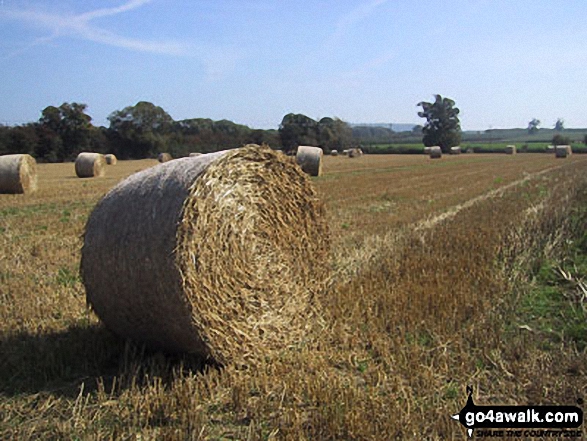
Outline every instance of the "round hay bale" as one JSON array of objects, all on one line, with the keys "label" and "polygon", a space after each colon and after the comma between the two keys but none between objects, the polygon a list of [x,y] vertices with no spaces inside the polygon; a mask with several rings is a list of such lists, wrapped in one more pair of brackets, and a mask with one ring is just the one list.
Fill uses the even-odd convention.
[{"label": "round hay bale", "polygon": [[425,146],[424,149],[424,153],[425,155],[429,155],[430,153],[430,151],[431,147],[427,146]]},{"label": "round hay bale", "polygon": [[359,148],[348,149],[348,154],[347,154],[349,158],[359,157],[362,156],[363,153],[361,149]]},{"label": "round hay bale", "polygon": [[82,152],[77,157],[75,161],[75,170],[76,174],[79,178],[100,177],[104,176],[105,172],[106,162],[102,154],[89,152]]},{"label": "round hay bale", "polygon": [[296,161],[303,171],[311,176],[322,176],[322,163],[323,151],[320,147],[304,146],[299,146],[297,150],[296,157]]},{"label": "round hay bale", "polygon": [[513,155],[515,155],[517,152],[516,146],[514,145],[507,145],[504,150],[506,154]]},{"label": "round hay bale", "polygon": [[117,159],[115,155],[113,154],[108,154],[104,155],[104,157],[105,160],[107,165],[116,165],[117,163]]},{"label": "round hay bale", "polygon": [[340,153],[336,150],[333,150],[330,152],[331,156],[338,156],[339,154]]},{"label": "round hay bale", "polygon": [[558,145],[560,146],[555,146],[555,157],[558,158],[566,158],[569,154],[568,146],[564,145]]},{"label": "round hay bale", "polygon": [[34,158],[27,154],[12,154],[0,156],[0,193],[17,194],[25,194],[34,192],[37,188],[37,181],[36,162]]},{"label": "round hay bale", "polygon": [[429,151],[429,155],[431,159],[438,159],[442,157],[442,152],[441,147],[437,146],[432,146]]},{"label": "round hay bale", "polygon": [[567,156],[573,155],[572,154],[572,147],[569,145],[561,145],[556,147],[563,148],[567,150]]},{"label": "round hay bale", "polygon": [[452,155],[456,155],[461,154],[461,150],[460,146],[454,146],[450,148],[450,154]]},{"label": "round hay bale", "polygon": [[193,152],[189,154],[189,157],[197,157],[203,155],[203,153],[197,152]]},{"label": "round hay bale", "polygon": [[173,159],[171,155],[168,153],[159,153],[158,157],[158,161],[161,163],[164,163],[172,160]]},{"label": "round hay bale", "polygon": [[242,148],[190,158],[183,158],[136,173],[118,184],[97,204],[86,225],[81,261],[81,272],[88,302],[108,328],[120,335],[166,351],[194,353],[222,364],[252,361],[300,341],[311,321],[312,313],[316,308],[316,292],[323,288],[328,274],[327,258],[330,244],[330,235],[323,208],[309,178],[289,159],[265,147],[249,145]]},{"label": "round hay bale", "polygon": [[348,155],[350,149],[344,149],[342,152],[343,155]]},{"label": "round hay bale", "polygon": [[548,153],[555,153],[555,146],[553,145],[548,145],[545,150],[547,154]]}]

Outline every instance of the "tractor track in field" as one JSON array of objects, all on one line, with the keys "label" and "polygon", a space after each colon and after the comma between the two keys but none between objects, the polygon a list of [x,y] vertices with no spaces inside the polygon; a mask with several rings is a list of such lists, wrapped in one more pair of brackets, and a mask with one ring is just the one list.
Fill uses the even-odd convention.
[{"label": "tractor track in field", "polygon": [[458,204],[441,213],[399,229],[398,231],[389,232],[382,235],[367,236],[360,245],[350,250],[344,249],[332,258],[333,273],[329,282],[330,287],[345,284],[361,274],[365,268],[372,268],[380,256],[401,248],[403,243],[410,233],[426,231],[441,223],[453,218],[462,211],[489,199],[500,197],[507,191],[534,179],[569,165],[565,163],[541,170],[537,172],[525,173],[524,177]]}]

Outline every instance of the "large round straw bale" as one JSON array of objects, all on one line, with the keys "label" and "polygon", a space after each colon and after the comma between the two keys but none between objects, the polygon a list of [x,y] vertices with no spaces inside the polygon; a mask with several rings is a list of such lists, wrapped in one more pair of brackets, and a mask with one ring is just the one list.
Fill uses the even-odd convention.
[{"label": "large round straw bale", "polygon": [[197,152],[193,152],[189,154],[189,157],[195,157],[203,155],[203,153]]},{"label": "large round straw bale", "polygon": [[461,150],[460,146],[454,146],[450,148],[450,154],[452,155],[456,155],[461,154]]},{"label": "large round straw bale", "polygon": [[106,161],[102,154],[89,152],[81,152],[77,157],[75,161],[75,170],[76,174],[79,178],[98,177],[102,177],[105,173]]},{"label": "large round straw bale", "polygon": [[115,155],[113,154],[108,154],[104,155],[104,157],[105,160],[107,165],[116,165],[117,163],[117,159]]},{"label": "large round straw bale", "polygon": [[171,155],[168,153],[159,153],[158,157],[158,161],[161,163],[164,163],[172,160],[173,159]]},{"label": "large round straw bale", "polygon": [[339,154],[338,150],[331,150],[331,153],[330,151],[331,156],[338,156]]},{"label": "large round straw bale", "polygon": [[566,145],[559,145],[555,146],[555,157],[558,158],[566,158],[569,154],[569,150]]},{"label": "large round straw bale", "polygon": [[309,178],[292,161],[266,147],[249,145],[242,148],[209,154],[194,158],[182,158],[136,173],[117,185],[98,203],[87,222],[81,261],[81,272],[88,302],[107,327],[122,336],[171,352],[195,353],[223,364],[233,361],[247,362],[300,341],[317,306],[315,293],[325,285],[330,234],[321,203]]},{"label": "large round straw bale", "polygon": [[431,159],[437,159],[442,157],[442,150],[440,146],[433,146],[429,148],[429,155]]},{"label": "large round straw bale", "polygon": [[322,165],[323,151],[320,147],[304,146],[299,146],[297,150],[296,157],[296,161],[303,171],[311,176],[320,176],[322,173]]},{"label": "large round straw bale", "polygon": [[507,145],[504,150],[506,154],[513,155],[517,153],[517,150],[515,145]]},{"label": "large round straw bale", "polygon": [[9,155],[0,156],[0,193],[19,194],[33,193],[37,187],[37,181],[36,162],[34,158],[27,154],[11,154]]}]

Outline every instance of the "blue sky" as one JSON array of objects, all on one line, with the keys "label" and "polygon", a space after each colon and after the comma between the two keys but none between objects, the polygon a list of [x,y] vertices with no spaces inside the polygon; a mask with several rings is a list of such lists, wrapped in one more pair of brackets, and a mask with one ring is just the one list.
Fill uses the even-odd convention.
[{"label": "blue sky", "polygon": [[565,119],[565,127],[587,127],[587,83],[585,71],[587,64],[587,2],[583,0],[287,0],[148,0],[34,1],[0,0],[0,123],[15,124],[36,121],[44,107],[69,102],[84,102],[95,125],[108,125],[107,117],[111,112],[146,100],[162,107],[176,120],[199,117],[227,119],[256,128],[276,128],[286,113],[302,113],[313,118],[338,117],[349,122],[424,123],[417,115],[419,101],[431,101],[436,93],[453,98],[461,110],[461,123],[465,130],[525,127],[532,118],[541,119],[543,127],[552,127],[558,117]]}]

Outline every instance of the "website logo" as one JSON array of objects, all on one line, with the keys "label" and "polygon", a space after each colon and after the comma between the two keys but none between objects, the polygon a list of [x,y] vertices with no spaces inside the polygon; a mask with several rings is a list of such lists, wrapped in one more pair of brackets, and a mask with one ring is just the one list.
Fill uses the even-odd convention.
[{"label": "website logo", "polygon": [[[466,404],[459,413],[451,416],[455,420],[460,422],[467,430],[470,439],[474,433],[479,436],[524,436],[559,437],[581,437],[582,430],[567,430],[579,428],[583,422],[583,410],[576,406],[552,406],[548,405],[534,406],[478,406],[473,402],[471,386],[467,386],[468,399]],[[501,429],[494,431],[483,429]]]}]

